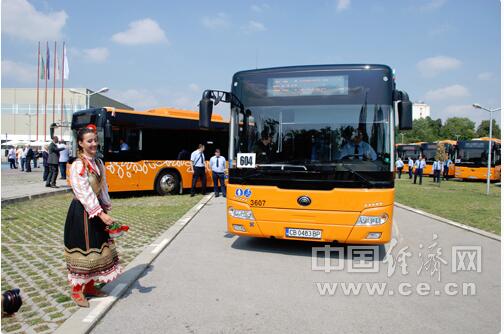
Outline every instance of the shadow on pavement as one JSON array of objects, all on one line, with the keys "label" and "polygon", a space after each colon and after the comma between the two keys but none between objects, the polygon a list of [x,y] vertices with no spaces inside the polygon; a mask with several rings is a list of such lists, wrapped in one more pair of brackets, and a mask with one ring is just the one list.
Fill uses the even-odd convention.
[{"label": "shadow on pavement", "polygon": [[[260,238],[246,237],[240,236],[235,240],[231,246],[234,249],[248,251],[283,254],[288,255],[311,257],[312,255],[312,248],[315,247],[323,248],[327,245],[331,247],[340,247],[344,249],[344,259],[349,258],[349,246],[363,246],[367,249],[374,249],[368,245],[357,245],[349,244],[329,243],[306,241],[276,239]],[[386,254],[385,245],[376,245],[373,247],[378,247],[378,261],[382,262]],[[324,259],[324,249],[319,249],[316,254],[318,258]],[[335,251],[331,251],[329,254],[331,258],[338,259],[340,255]],[[223,236],[226,238],[233,238],[232,234],[227,233]]]}]

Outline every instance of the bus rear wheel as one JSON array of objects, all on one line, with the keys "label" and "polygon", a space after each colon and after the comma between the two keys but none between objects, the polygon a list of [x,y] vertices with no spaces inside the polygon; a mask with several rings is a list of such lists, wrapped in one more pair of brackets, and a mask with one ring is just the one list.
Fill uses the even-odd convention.
[{"label": "bus rear wheel", "polygon": [[156,190],[158,194],[163,196],[170,194],[176,194],[179,190],[180,185],[180,181],[178,175],[171,171],[163,171],[158,177],[156,183]]}]

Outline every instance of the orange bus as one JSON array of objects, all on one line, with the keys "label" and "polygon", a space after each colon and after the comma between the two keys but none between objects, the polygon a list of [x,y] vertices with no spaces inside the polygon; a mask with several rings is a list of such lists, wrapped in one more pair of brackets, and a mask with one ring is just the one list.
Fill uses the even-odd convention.
[{"label": "orange bus", "polygon": [[[444,140],[440,141],[421,143],[421,152],[426,161],[426,165],[423,170],[423,175],[433,176],[433,171],[432,167],[435,160],[437,149],[438,143],[444,144],[445,151],[447,155],[446,159],[447,158],[453,162],[455,158],[456,148],[457,142],[452,140]],[[449,168],[448,173],[448,177],[454,177],[455,173],[455,165],[452,163]]]},{"label": "orange bus", "polygon": [[[79,111],[73,114],[71,127],[74,133],[73,152],[76,152],[76,130],[89,124],[96,125],[99,136],[99,155],[104,159],[107,175],[107,179],[110,192],[155,190],[161,195],[182,193],[183,189],[191,188],[193,171],[190,156],[191,152],[197,149],[199,143],[205,144],[206,148],[205,153],[207,160],[207,187],[214,187],[208,162],[216,147],[220,148],[223,156],[227,156],[229,123],[223,120],[222,116],[216,114],[212,118],[212,131],[201,131],[198,125],[198,113],[193,111],[164,108],[142,111],[124,110],[112,108],[98,108]],[[121,149],[121,141],[128,145]],[[199,180],[197,186],[201,186]]]},{"label": "orange bus", "polygon": [[412,105],[406,93],[396,90],[394,73],[390,67],[383,65],[364,65],[325,65],[282,67],[238,72],[232,77],[231,92],[206,90],[200,103],[200,127],[211,128],[210,120],[213,105],[221,101],[230,103],[229,174],[227,196],[227,227],[229,232],[241,236],[363,244],[381,244],[389,242],[391,238],[394,204],[394,138],[396,111],[400,130],[412,129]]},{"label": "orange bus", "polygon": [[491,146],[491,160],[490,181],[498,181],[501,177],[501,142],[499,139],[484,137],[466,141],[459,141],[457,144],[457,150],[455,164],[455,177],[457,178],[469,180],[479,180],[483,181],[487,179],[488,167],[488,155],[489,143]]}]

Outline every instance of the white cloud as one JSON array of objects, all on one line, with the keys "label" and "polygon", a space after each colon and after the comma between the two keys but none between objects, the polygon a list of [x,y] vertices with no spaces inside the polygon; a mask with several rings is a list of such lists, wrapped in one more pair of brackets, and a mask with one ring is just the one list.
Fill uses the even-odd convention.
[{"label": "white cloud", "polygon": [[129,24],[129,28],[125,31],[117,33],[112,36],[112,40],[117,43],[121,44],[130,45],[150,44],[163,43],[168,43],[165,33],[156,21],[149,18],[140,20],[134,21]]},{"label": "white cloud", "polygon": [[443,113],[445,114],[447,118],[452,117],[468,117],[473,118],[475,109],[470,104],[468,105],[450,105],[447,107],[443,109]]},{"label": "white cloud", "polygon": [[452,70],[459,68],[462,64],[462,62],[456,58],[444,56],[435,56],[437,57],[432,57],[424,59],[418,62],[416,66],[421,75],[425,77],[433,77],[437,75],[442,72]]},{"label": "white cloud", "polygon": [[106,61],[108,59],[109,55],[110,54],[108,49],[103,47],[97,47],[99,48],[84,49],[82,52],[84,57],[88,60],[92,62],[98,63],[102,63]]},{"label": "white cloud", "polygon": [[350,6],[350,0],[338,0],[336,6],[337,11],[340,12],[341,12],[349,8]]},{"label": "white cloud", "polygon": [[481,72],[483,73],[479,73],[477,77],[480,80],[484,81],[493,79],[493,73],[489,72]]},{"label": "white cloud", "polygon": [[200,92],[201,90],[201,89],[197,84],[193,83],[191,83],[190,85],[189,83],[189,87],[188,85],[190,91],[195,92]]},{"label": "white cloud", "polygon": [[113,98],[134,108],[137,110],[146,110],[159,107],[160,101],[157,97],[148,90],[142,89],[128,89],[123,91],[111,90],[109,94]]},{"label": "white cloud", "polygon": [[213,29],[221,29],[228,28],[230,25],[229,19],[226,13],[219,13],[215,16],[211,17],[206,17],[202,18],[201,22],[206,28]]},{"label": "white cloud", "polygon": [[45,13],[38,11],[26,0],[6,0],[1,3],[2,11],[2,33],[14,37],[30,41],[51,40],[58,40],[63,36],[61,31],[65,25],[68,16],[65,11],[61,11]]},{"label": "white cloud", "polygon": [[424,3],[425,4],[420,5],[419,9],[423,11],[426,11],[435,10],[443,6],[447,1],[448,0],[429,0]]},{"label": "white cloud", "polygon": [[426,93],[425,98],[427,101],[432,100],[442,100],[446,99],[466,97],[470,96],[469,90],[460,84],[453,85],[434,90],[431,90]]},{"label": "white cloud", "polygon": [[17,82],[35,85],[37,78],[37,66],[21,63],[9,60],[2,60],[1,63],[2,80],[9,79]]},{"label": "white cloud", "polygon": [[262,32],[267,30],[263,23],[257,21],[251,20],[250,20],[247,25],[243,27],[243,31],[244,30],[249,33]]},{"label": "white cloud", "polygon": [[252,5],[251,8],[252,11],[259,13],[269,9],[271,7],[268,4],[264,3],[265,4],[256,5]]}]

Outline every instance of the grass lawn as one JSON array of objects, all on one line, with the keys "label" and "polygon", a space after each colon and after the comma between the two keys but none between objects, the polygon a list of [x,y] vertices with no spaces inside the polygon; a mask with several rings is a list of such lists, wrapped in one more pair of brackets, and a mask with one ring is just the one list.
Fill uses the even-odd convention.
[{"label": "grass lawn", "polygon": [[[68,208],[73,196],[69,194],[62,194],[2,206],[1,284],[3,291],[16,287],[20,288],[23,296],[23,306],[13,317],[2,318],[1,333],[51,333],[78,308],[70,299],[66,268],[63,256],[63,238],[64,224]],[[120,196],[114,194],[112,198],[112,207],[111,216],[121,222],[130,226],[130,231],[116,241],[121,264],[126,267],[128,263],[199,201],[203,196],[192,197],[188,195],[163,197],[150,194],[128,194]],[[36,309],[30,305],[37,305]]]},{"label": "grass lawn", "polygon": [[493,184],[490,185],[490,195],[486,196],[486,183],[482,182],[465,182],[453,180],[446,181],[442,181],[440,186],[432,182],[432,178],[424,177],[422,185],[412,184],[412,181],[403,175],[402,180],[396,179],[396,202],[415,208],[464,224],[482,229],[500,235],[501,228],[500,221],[501,188]]}]

